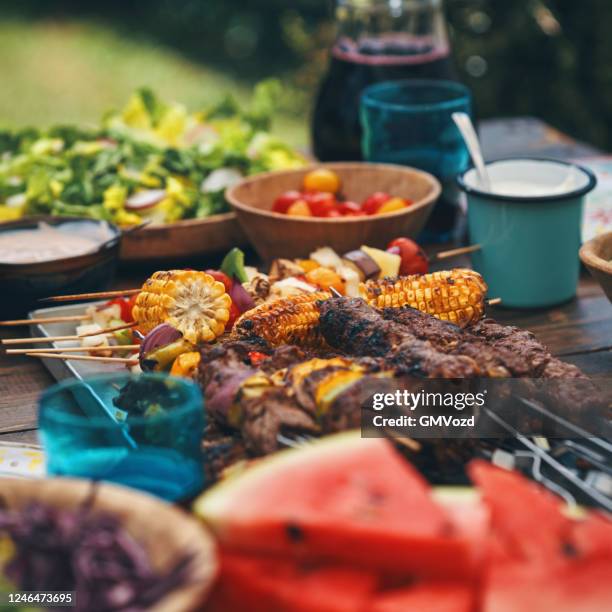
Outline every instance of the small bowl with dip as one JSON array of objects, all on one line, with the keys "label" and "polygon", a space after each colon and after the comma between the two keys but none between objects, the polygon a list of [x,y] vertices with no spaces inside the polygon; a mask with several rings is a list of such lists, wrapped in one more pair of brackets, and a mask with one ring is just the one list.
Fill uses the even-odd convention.
[{"label": "small bowl with dip", "polygon": [[521,308],[540,308],[552,306],[569,300],[575,296],[579,272],[580,231],[584,198],[596,185],[596,178],[589,169],[566,162],[544,159],[516,158],[486,163],[491,185],[490,190],[482,187],[475,169],[470,169],[458,177],[459,186],[466,192],[468,204],[468,225],[471,243],[481,245],[481,249],[472,255],[473,265],[485,278],[489,286],[489,295],[501,298],[503,306]]},{"label": "small bowl with dip", "polygon": [[78,293],[106,289],[113,279],[118,259],[121,233],[117,227],[104,221],[79,218],[39,216],[15,221],[0,225],[0,285],[4,299],[0,301],[0,314],[4,317],[21,315],[39,298],[65,293]]}]

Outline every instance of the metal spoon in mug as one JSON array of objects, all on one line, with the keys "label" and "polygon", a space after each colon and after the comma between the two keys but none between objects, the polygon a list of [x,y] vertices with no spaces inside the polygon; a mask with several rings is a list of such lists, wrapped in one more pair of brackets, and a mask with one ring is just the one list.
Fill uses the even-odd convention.
[{"label": "metal spoon in mug", "polygon": [[463,138],[475,166],[480,184],[486,191],[491,191],[491,183],[487,172],[478,138],[472,122],[468,114],[461,112],[456,112],[452,114],[452,118],[459,130]]}]

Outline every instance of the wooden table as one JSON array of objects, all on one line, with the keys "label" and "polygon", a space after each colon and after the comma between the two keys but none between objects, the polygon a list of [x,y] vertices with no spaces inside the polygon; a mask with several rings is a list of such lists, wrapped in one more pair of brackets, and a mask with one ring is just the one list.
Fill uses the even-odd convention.
[{"label": "wooden table", "polygon": [[[528,311],[507,310],[502,308],[490,309],[489,314],[501,322],[532,330],[543,343],[556,355],[578,366],[589,375],[596,377],[612,376],[612,307],[600,288],[585,272],[581,278],[576,300],[548,310]],[[37,400],[40,392],[55,381],[40,362],[32,358],[0,356],[0,441],[37,442]],[[571,158],[596,154],[595,150],[588,146],[574,141],[532,117],[511,120],[497,120],[481,123],[480,131],[485,149],[485,156],[490,159],[521,154]],[[115,288],[138,287],[153,269],[142,268],[138,270],[122,271],[115,284]],[[0,329],[0,338],[26,336],[29,332],[26,328]],[[219,262],[201,262],[203,268]],[[193,267],[201,267],[194,262]]]}]

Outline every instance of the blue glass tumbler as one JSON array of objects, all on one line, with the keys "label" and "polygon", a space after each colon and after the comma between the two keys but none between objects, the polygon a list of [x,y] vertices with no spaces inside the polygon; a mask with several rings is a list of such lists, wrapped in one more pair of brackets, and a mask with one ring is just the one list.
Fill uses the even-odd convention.
[{"label": "blue glass tumbler", "polygon": [[47,471],[49,475],[66,476],[108,481],[146,491],[170,501],[186,499],[198,493],[204,485],[201,444],[204,427],[203,399],[199,387],[191,381],[153,373],[134,375],[119,373],[90,378],[84,380],[70,379],[48,389],[41,396],[39,406],[39,422],[41,439],[47,456]]},{"label": "blue glass tumbler", "polygon": [[362,149],[365,160],[373,162],[392,163],[414,167],[430,173],[437,177],[444,188],[441,197],[436,205],[420,239],[425,242],[446,242],[452,238],[459,211],[460,194],[455,184],[456,177],[467,169],[469,164],[469,155],[460,133],[452,119],[453,112],[464,112],[470,114],[472,105],[470,92],[466,87],[453,81],[435,80],[403,80],[380,83],[366,88],[361,96],[360,117],[362,128]]}]

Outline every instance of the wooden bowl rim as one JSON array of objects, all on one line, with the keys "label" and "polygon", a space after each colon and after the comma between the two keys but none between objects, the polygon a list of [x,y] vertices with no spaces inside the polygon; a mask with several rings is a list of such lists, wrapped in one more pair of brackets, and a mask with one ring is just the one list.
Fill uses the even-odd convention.
[{"label": "wooden bowl rim", "polygon": [[[209,553],[208,581],[190,581],[168,593],[150,608],[150,612],[174,612],[200,609],[206,595],[210,590],[215,579],[218,565],[215,553],[216,545],[214,538],[198,519],[184,511],[151,495],[125,487],[105,482],[97,483],[85,479],[67,478],[23,479],[10,477],[0,477],[0,497],[10,497],[11,489],[21,498],[27,498],[31,501],[42,501],[54,507],[70,508],[84,502],[91,493],[93,485],[98,489],[93,506],[95,512],[107,512],[112,515],[121,499],[121,513],[143,518],[143,505],[148,516],[156,516],[161,512],[167,520],[163,523],[167,528],[178,529],[190,527],[190,545],[199,557],[198,562],[202,563],[204,551]],[[62,505],[60,493],[63,489],[73,505]],[[105,492],[109,493],[112,500],[109,504],[105,503]],[[146,541],[141,543],[149,554]],[[190,599],[189,607],[184,606]]]},{"label": "wooden bowl rim", "polygon": [[[242,212],[252,213],[264,217],[302,223],[359,223],[377,221],[406,215],[429,205],[438,198],[442,190],[439,182],[433,175],[415,168],[393,164],[388,164],[361,162],[333,162],[335,163],[315,164],[302,168],[262,173],[244,179],[226,190],[225,196],[232,206]],[[429,185],[430,193],[407,207],[400,210],[378,215],[370,215],[362,217],[336,217],[332,218],[316,217],[294,217],[264,209],[260,209],[242,202],[236,197],[235,192],[245,185],[257,182],[261,180],[290,174],[306,172],[310,169],[320,167],[343,170],[358,169],[366,168],[377,170],[398,170],[402,173],[421,176]]]},{"label": "wooden bowl rim", "polygon": [[138,233],[143,232],[149,232],[158,230],[179,228],[184,227],[203,226],[232,220],[236,220],[236,214],[231,210],[230,212],[211,215],[209,217],[193,219],[186,219],[180,220],[170,223],[151,223],[138,230]]},{"label": "wooden bowl rim", "polygon": [[612,274],[612,263],[599,256],[599,250],[605,243],[612,240],[612,231],[595,237],[582,245],[579,252],[579,255],[584,264],[607,274]]}]

